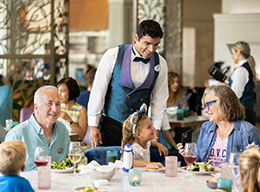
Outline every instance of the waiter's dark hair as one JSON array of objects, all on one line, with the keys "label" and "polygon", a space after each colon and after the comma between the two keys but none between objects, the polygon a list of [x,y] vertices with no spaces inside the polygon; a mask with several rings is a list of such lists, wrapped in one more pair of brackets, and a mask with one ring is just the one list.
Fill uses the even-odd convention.
[{"label": "waiter's dark hair", "polygon": [[138,40],[140,40],[143,36],[148,35],[152,38],[156,38],[158,37],[162,38],[163,37],[163,33],[159,23],[155,21],[151,20],[146,20],[142,21],[139,25],[137,30]]}]

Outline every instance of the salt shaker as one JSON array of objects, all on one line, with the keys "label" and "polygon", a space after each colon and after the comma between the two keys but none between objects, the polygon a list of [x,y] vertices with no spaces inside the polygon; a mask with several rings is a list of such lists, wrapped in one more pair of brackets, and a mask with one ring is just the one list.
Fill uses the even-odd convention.
[{"label": "salt shaker", "polygon": [[124,146],[123,153],[123,171],[128,172],[130,168],[131,170],[133,167],[133,150],[132,146],[128,143]]}]

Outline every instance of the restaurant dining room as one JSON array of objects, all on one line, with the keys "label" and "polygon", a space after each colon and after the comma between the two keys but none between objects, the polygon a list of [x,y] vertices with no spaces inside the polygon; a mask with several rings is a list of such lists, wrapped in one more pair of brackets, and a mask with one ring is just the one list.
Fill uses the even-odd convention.
[{"label": "restaurant dining room", "polygon": [[64,191],[73,192],[103,192],[164,191],[189,192],[227,191],[231,192],[260,191],[259,165],[260,159],[260,54],[260,0],[51,0],[0,0],[0,191],[7,192],[49,191],[54,192]]}]

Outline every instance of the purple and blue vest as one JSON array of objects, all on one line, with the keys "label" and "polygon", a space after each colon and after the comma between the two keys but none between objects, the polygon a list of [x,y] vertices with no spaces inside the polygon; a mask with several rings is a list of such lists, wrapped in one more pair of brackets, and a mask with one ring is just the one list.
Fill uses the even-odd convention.
[{"label": "purple and blue vest", "polygon": [[105,115],[121,123],[123,123],[127,119],[129,115],[138,110],[143,103],[146,103],[147,106],[149,106],[150,100],[150,96],[155,84],[155,80],[156,80],[159,74],[159,70],[155,70],[155,66],[159,65],[159,57],[158,53],[154,52],[150,58],[150,62],[148,63],[150,66],[149,72],[145,80],[139,87],[135,88],[131,78],[131,48],[132,44],[128,44],[124,45],[120,45],[119,48],[118,55],[111,79],[110,80],[105,98],[105,103],[104,107],[102,111]]}]

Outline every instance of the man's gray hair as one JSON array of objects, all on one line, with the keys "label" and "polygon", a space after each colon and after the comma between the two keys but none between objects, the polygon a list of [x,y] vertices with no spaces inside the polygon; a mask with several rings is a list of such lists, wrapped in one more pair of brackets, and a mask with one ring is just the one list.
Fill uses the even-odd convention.
[{"label": "man's gray hair", "polygon": [[37,104],[35,103],[39,104],[41,102],[40,93],[45,90],[52,90],[58,92],[58,89],[54,86],[48,85],[46,85],[41,87],[35,92],[34,97],[34,104]]}]

